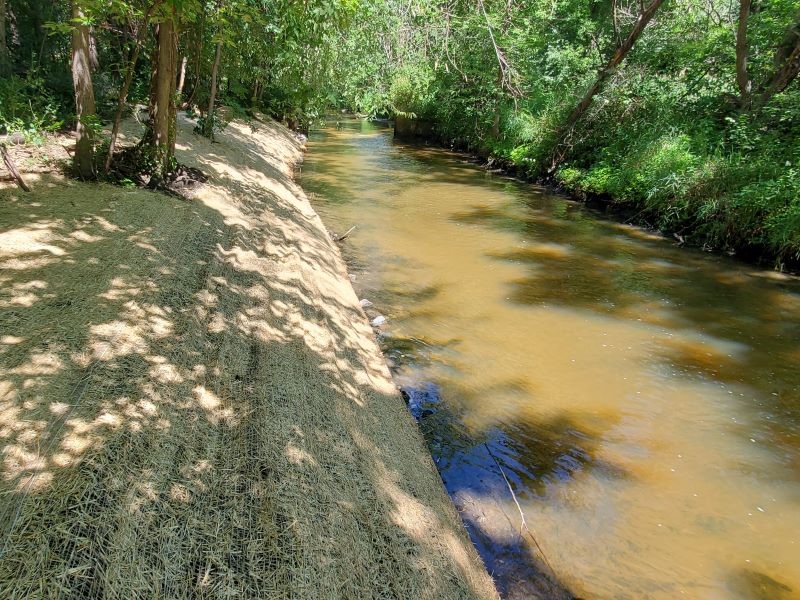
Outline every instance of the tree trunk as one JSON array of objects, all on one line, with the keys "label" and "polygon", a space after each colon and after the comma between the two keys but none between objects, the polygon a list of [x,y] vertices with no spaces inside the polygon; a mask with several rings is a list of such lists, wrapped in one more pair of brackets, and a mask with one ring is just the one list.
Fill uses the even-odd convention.
[{"label": "tree trunk", "polygon": [[176,80],[177,38],[173,12],[172,18],[165,20],[158,25],[157,40],[157,55],[155,59],[155,69],[152,84],[149,130],[145,137],[145,143],[154,149],[155,158],[159,166],[159,172],[153,175],[157,178],[163,178],[169,170],[174,156],[175,134],[175,112],[173,102]]},{"label": "tree trunk", "polygon": [[751,0],[740,0],[739,17],[736,35],[736,80],[740,95],[740,102],[743,107],[749,102],[751,90],[751,82],[749,77],[747,64],[748,56],[747,24],[751,8]]},{"label": "tree trunk", "polygon": [[503,73],[502,69],[498,69],[498,74],[496,82],[499,92],[496,96],[494,106],[493,117],[491,129],[491,136],[493,140],[497,141],[500,137],[501,111],[503,96]]},{"label": "tree trunk", "polygon": [[6,0],[0,0],[0,75],[6,75],[9,71],[10,63],[10,59],[7,45],[6,32]]},{"label": "tree trunk", "polygon": [[197,38],[195,55],[193,63],[194,63],[194,68],[195,80],[190,95],[182,105],[182,108],[190,107],[193,100],[197,92],[201,77],[201,70],[200,66],[203,46],[205,26],[205,22],[206,14],[204,9],[201,16],[199,29],[197,31]]},{"label": "tree trunk", "polygon": [[[76,23],[72,32],[72,76],[73,80],[77,122],[76,131],[76,147],[73,162],[76,173],[82,178],[91,178],[94,174],[93,154],[94,148],[93,132],[91,126],[87,126],[87,120],[95,117],[95,101],[91,76],[90,49],[90,35],[88,26]],[[72,18],[79,20],[83,19],[83,13],[76,1],[72,4]]]},{"label": "tree trunk", "polygon": [[603,84],[625,58],[632,48],[664,0],[655,0],[640,14],[633,29],[621,46],[617,48],[613,56],[599,72],[597,79],[571,113],[563,126],[565,130],[571,128],[580,118],[591,103],[592,99],[601,88]]},{"label": "tree trunk", "polygon": [[182,59],[181,64],[179,71],[178,82],[176,91],[178,96],[182,96],[185,81],[186,69],[188,57],[184,55]]},{"label": "tree trunk", "polygon": [[799,40],[792,52],[787,58],[782,67],[777,70],[770,79],[764,91],[754,103],[754,108],[760,109],[764,106],[777,94],[785,90],[788,86],[800,73],[800,42]]},{"label": "tree trunk", "polygon": [[122,86],[119,92],[117,107],[115,114],[109,146],[104,166],[105,172],[109,171],[115,149],[122,117],[127,100],[129,90],[134,74],[141,48],[149,26],[150,17],[161,1],[157,0],[145,13],[138,29],[133,52],[127,66],[125,78]]},{"label": "tree trunk", "polygon": [[793,23],[788,27],[784,37],[776,52],[774,60],[775,70],[762,89],[762,93],[753,101],[753,108],[759,109],[766,105],[775,95],[784,91],[800,73],[800,13],[798,13]]},{"label": "tree trunk", "polygon": [[598,73],[596,80],[571,112],[565,122],[558,130],[556,137],[557,141],[551,159],[550,172],[554,170],[560,160],[556,157],[559,146],[564,138],[579,120],[589,107],[594,97],[600,90],[607,79],[623,61],[655,14],[665,0],[652,0],[651,4],[641,12],[632,30],[622,44],[617,49],[614,54]]},{"label": "tree trunk", "polygon": [[96,72],[99,68],[99,58],[98,54],[97,41],[92,28],[89,28],[88,32],[89,38],[89,55],[91,72]]},{"label": "tree trunk", "polygon": [[221,59],[222,42],[218,40],[216,47],[214,62],[212,66],[210,95],[208,109],[206,118],[207,128],[207,134],[213,141],[214,137],[213,125],[214,123],[214,112],[217,87],[217,79],[219,67]]},{"label": "tree trunk", "polygon": [[251,106],[253,109],[257,108],[257,100],[259,92],[260,84],[260,79],[256,78],[253,85],[253,90],[251,96]]}]

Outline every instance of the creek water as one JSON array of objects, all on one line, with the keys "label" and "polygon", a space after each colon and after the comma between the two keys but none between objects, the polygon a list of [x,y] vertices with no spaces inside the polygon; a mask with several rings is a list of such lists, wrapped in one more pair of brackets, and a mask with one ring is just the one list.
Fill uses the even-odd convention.
[{"label": "creek water", "polygon": [[686,248],[637,228],[606,220],[581,205],[528,184],[487,173],[456,153],[394,142],[390,129],[360,121],[346,121],[312,133],[300,180],[329,230],[339,233],[357,225],[342,246],[358,294],[374,303],[368,314],[387,316],[378,335],[448,490],[501,593],[507,598],[800,598],[800,280]]}]

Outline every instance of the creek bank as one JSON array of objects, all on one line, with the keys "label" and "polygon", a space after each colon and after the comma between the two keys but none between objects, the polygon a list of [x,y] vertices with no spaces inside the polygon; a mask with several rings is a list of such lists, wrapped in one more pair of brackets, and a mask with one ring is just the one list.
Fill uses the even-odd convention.
[{"label": "creek bank", "polygon": [[403,117],[396,117],[394,124],[395,138],[404,143],[434,145],[467,155],[473,163],[493,174],[503,175],[544,187],[550,193],[566,196],[585,205],[605,218],[641,228],[650,233],[657,234],[679,246],[732,257],[743,262],[765,268],[772,268],[791,274],[800,274],[800,256],[781,258],[767,246],[759,244],[740,245],[725,249],[709,245],[702,237],[694,239],[697,228],[690,224],[679,230],[665,230],[655,227],[650,217],[658,217],[654,212],[648,212],[643,206],[643,202],[632,201],[620,202],[607,194],[596,193],[558,180],[552,175],[531,175],[530,171],[509,160],[495,156],[490,150],[475,145],[467,140],[448,139],[438,133],[434,122],[426,120],[419,121]]},{"label": "creek bank", "polygon": [[[21,597],[66,591],[73,595],[127,597],[150,593],[175,598],[215,595],[281,598],[497,598],[496,592],[445,490],[420,433],[394,385],[336,246],[291,174],[304,149],[290,131],[272,121],[252,127],[234,121],[214,142],[190,133],[194,123],[179,116],[177,159],[209,177],[189,200],[141,189],[72,181],[54,173],[24,173],[33,190],[29,195],[5,183],[0,190],[0,419],[3,435],[0,597]],[[130,122],[124,132],[128,144],[142,132]]]}]

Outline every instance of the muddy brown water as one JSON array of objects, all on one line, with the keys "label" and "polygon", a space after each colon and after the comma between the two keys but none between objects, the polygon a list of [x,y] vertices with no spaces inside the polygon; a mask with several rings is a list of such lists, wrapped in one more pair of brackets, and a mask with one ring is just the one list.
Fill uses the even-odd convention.
[{"label": "muddy brown water", "polygon": [[487,173],[456,153],[394,142],[390,129],[358,120],[313,132],[300,180],[329,229],[340,234],[356,224],[343,246],[358,294],[374,303],[370,314],[387,316],[380,340],[423,431],[443,480],[500,591],[505,597],[664,598],[798,598],[800,589],[800,280],[682,247],[644,231],[604,219],[580,205],[527,184]]}]

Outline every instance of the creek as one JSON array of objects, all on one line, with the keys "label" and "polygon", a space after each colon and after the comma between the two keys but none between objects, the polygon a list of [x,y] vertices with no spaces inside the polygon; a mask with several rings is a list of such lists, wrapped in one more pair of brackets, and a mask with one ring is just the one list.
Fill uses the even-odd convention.
[{"label": "creek", "polygon": [[796,278],[676,245],[673,241],[605,218],[580,204],[525,183],[485,172],[460,154],[393,141],[392,129],[362,121],[346,120],[312,133],[300,181],[329,230],[340,233],[357,226],[342,245],[358,295],[373,302],[367,314],[387,317],[379,332],[380,342],[463,521],[504,598],[793,598],[800,592],[800,283]]}]

